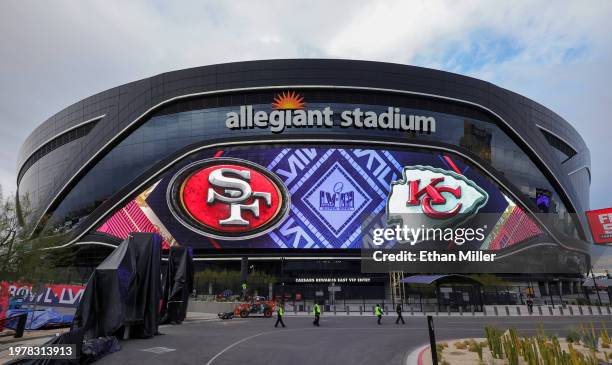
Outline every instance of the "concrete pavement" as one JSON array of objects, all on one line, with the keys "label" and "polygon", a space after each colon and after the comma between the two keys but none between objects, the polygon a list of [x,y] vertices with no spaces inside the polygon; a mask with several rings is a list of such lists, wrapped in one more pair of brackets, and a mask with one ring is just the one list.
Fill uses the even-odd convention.
[{"label": "concrete pavement", "polygon": [[[382,326],[377,326],[375,316],[332,316],[323,314],[320,327],[312,327],[312,317],[285,317],[286,328],[273,328],[275,318],[262,318],[236,319],[224,321],[207,319],[187,321],[182,326],[162,326],[160,331],[164,334],[151,339],[122,341],[122,350],[101,360],[99,364],[166,364],[170,361],[173,365],[184,364],[292,364],[405,364],[408,354],[428,342],[426,319],[422,317],[406,317],[406,325],[394,325],[395,317],[391,315],[384,317]],[[608,328],[612,328],[612,319],[608,317],[556,317],[534,316],[530,317],[495,318],[471,317],[439,317],[435,319],[436,335],[438,340],[468,337],[484,337],[484,325],[491,324],[504,328],[513,327],[526,334],[534,334],[541,323],[548,332],[563,335],[569,329],[591,321],[599,327],[603,320]]]}]

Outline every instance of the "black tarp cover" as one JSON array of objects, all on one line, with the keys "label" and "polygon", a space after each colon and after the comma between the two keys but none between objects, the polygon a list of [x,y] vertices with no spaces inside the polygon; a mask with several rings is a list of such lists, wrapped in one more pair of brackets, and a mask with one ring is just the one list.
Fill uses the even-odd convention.
[{"label": "black tarp cover", "polygon": [[94,271],[87,284],[85,291],[77,309],[72,328],[83,328],[85,338],[94,338],[115,335],[122,337],[124,326],[130,325],[130,336],[135,338],[150,337],[156,334],[159,321],[158,307],[161,296],[160,265],[161,261],[161,237],[155,234],[145,233],[133,233],[116,248]]},{"label": "black tarp cover", "polygon": [[162,323],[179,323],[183,321],[186,316],[189,296],[193,289],[193,278],[194,274],[193,267],[193,261],[191,248],[179,246],[170,248],[167,267],[164,274],[163,293],[163,301],[161,311]]}]

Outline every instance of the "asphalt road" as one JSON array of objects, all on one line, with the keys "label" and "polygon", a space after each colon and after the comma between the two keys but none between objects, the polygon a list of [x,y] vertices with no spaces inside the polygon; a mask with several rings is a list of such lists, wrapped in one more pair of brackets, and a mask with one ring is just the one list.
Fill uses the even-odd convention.
[{"label": "asphalt road", "polygon": [[[166,364],[289,364],[293,365],[308,364],[405,364],[407,355],[415,349],[429,342],[426,319],[422,317],[406,318],[406,325],[396,325],[394,316],[384,316],[382,327],[377,325],[375,317],[336,317],[322,315],[320,327],[313,327],[311,317],[285,317],[286,328],[273,328],[275,319],[259,318],[187,322],[179,326],[162,326],[159,331],[164,334],[150,339],[122,341],[122,351],[109,355],[95,364],[132,364],[143,365]],[[534,334],[541,323],[548,333],[563,335],[570,328],[592,321],[598,328],[604,319],[608,329],[612,329],[612,317],[529,317],[495,318],[451,318],[439,317],[434,319],[437,340],[471,337],[484,337],[484,325],[491,324],[503,328],[513,327],[525,334]],[[144,351],[156,347],[163,347],[174,351],[159,353]]]}]

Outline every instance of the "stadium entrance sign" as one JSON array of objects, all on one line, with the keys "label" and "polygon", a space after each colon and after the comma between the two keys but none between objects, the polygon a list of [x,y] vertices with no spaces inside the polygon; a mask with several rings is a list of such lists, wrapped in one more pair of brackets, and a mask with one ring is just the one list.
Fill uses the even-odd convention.
[{"label": "stadium entrance sign", "polygon": [[399,107],[387,107],[386,111],[380,112],[369,110],[363,110],[359,107],[349,110],[334,111],[330,106],[319,109],[312,109],[306,110],[302,97],[294,93],[278,94],[272,106],[273,110],[269,112],[265,110],[255,110],[254,105],[246,105],[240,106],[238,111],[231,111],[226,114],[226,127],[231,130],[262,128],[268,128],[274,133],[281,133],[287,128],[310,128],[315,127],[330,128],[334,126],[334,115],[341,116],[338,122],[340,127],[347,128],[381,129],[432,133],[436,131],[436,121],[433,116],[417,115],[402,113]]}]

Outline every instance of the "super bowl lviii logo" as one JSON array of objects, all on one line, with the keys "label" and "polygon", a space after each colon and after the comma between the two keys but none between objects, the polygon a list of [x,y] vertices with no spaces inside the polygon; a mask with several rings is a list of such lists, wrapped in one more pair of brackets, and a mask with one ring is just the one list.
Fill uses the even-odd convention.
[{"label": "super bowl lviii logo", "polygon": [[264,234],[277,226],[287,215],[289,202],[287,190],[278,177],[261,166],[245,160],[230,158],[215,158],[196,162],[185,167],[174,176],[169,186],[167,197],[169,207],[175,218],[188,228],[206,236],[228,240],[250,238]]},{"label": "super bowl lviii logo", "polygon": [[333,187],[333,191],[319,190],[319,210],[329,210],[333,211],[338,210],[350,210],[350,211],[354,210],[354,191],[349,191],[343,192],[344,188],[344,184],[341,182],[336,182]]},{"label": "super bowl lviii logo", "polygon": [[454,172],[428,166],[404,166],[402,179],[392,182],[387,205],[387,218],[389,224],[398,224],[410,227],[418,228],[422,226],[426,228],[438,228],[456,226],[477,213],[488,202],[488,194],[474,182],[464,176]]}]

